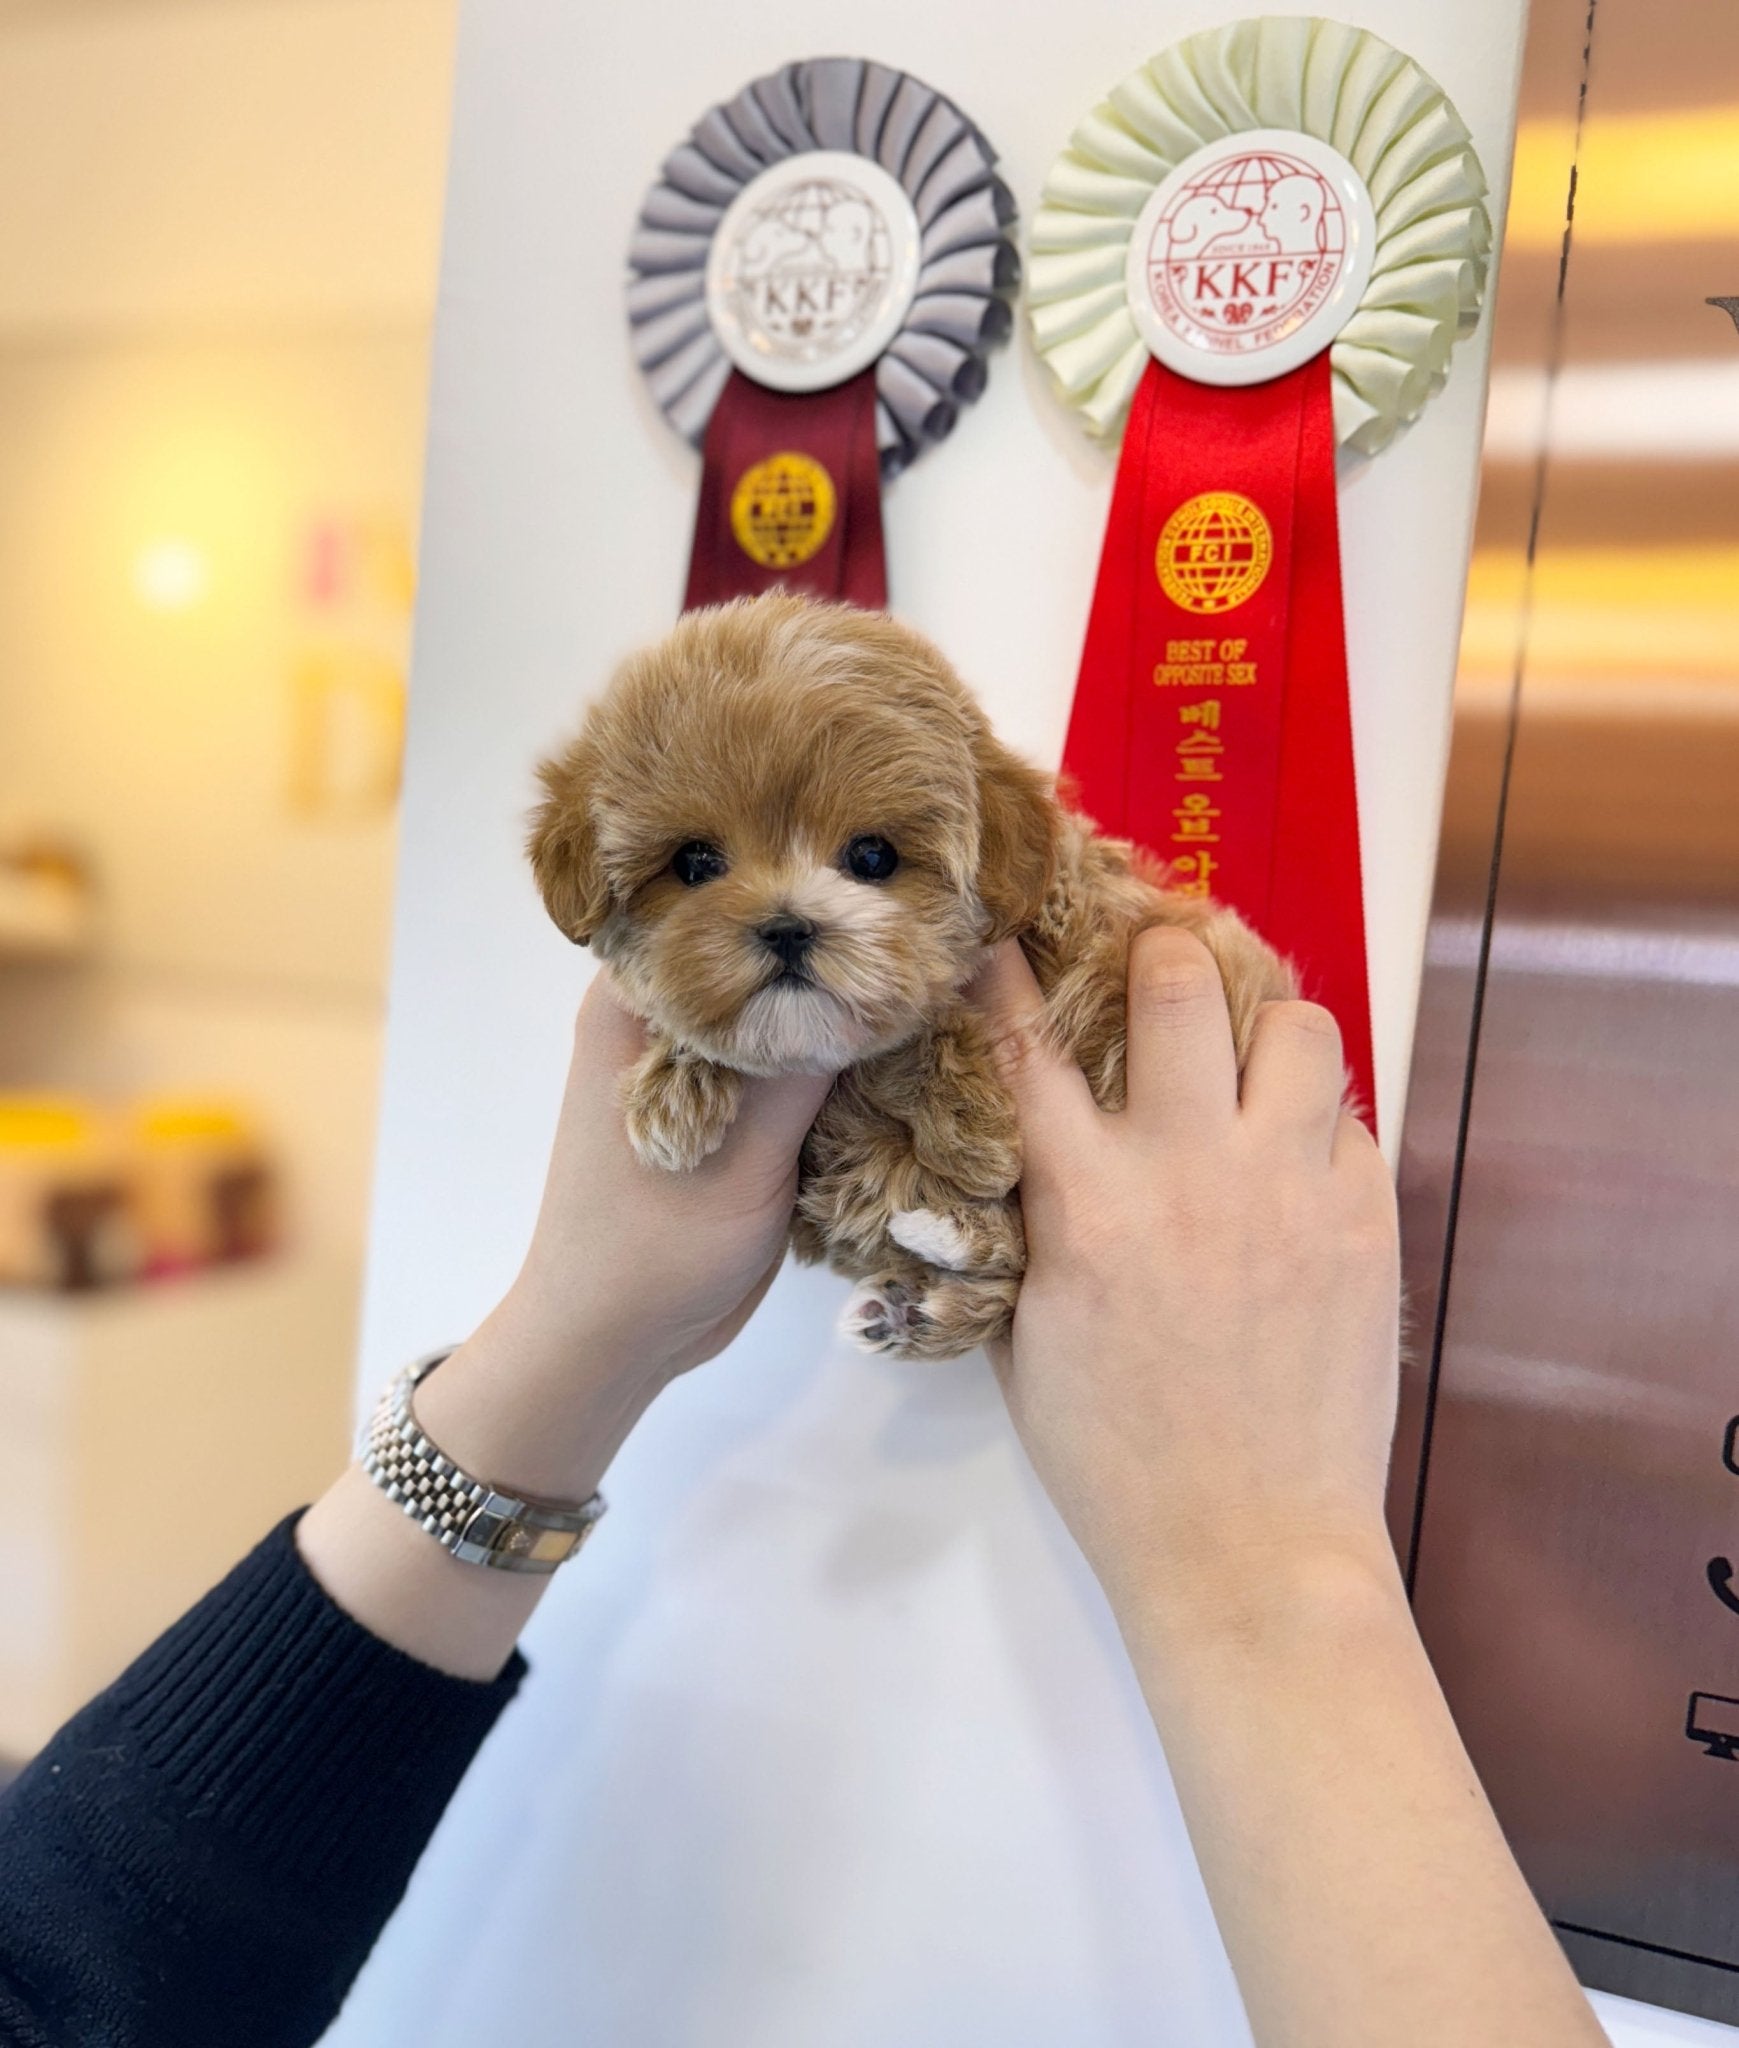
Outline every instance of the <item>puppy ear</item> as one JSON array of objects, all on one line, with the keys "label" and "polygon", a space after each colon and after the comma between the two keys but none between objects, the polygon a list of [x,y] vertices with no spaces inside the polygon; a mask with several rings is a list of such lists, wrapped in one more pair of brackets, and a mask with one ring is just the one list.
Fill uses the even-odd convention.
[{"label": "puppy ear", "polygon": [[985,943],[994,943],[1027,928],[1036,920],[1051,880],[1056,850],[1057,812],[1047,777],[1019,759],[986,731],[978,743],[980,850],[977,891],[986,911]]},{"label": "puppy ear", "polygon": [[546,909],[557,927],[576,944],[587,945],[610,909],[610,895],[601,869],[589,807],[592,772],[591,748],[581,739],[564,754],[543,762],[538,772],[545,794],[533,815],[527,850]]}]

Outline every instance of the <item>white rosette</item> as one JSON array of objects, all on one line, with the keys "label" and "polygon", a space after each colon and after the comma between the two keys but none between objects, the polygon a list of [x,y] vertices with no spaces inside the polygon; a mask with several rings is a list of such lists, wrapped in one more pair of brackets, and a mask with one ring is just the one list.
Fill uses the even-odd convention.
[{"label": "white rosette", "polygon": [[655,400],[676,430],[698,445],[732,366],[709,314],[706,281],[713,236],[738,193],[776,163],[811,152],[842,152],[866,158],[897,181],[916,215],[920,238],[916,286],[900,327],[876,362],[877,438],[883,473],[891,476],[951,430],[961,408],[985,388],[987,351],[1013,327],[1008,301],[1019,280],[1012,195],[995,173],[996,154],[973,122],[943,95],[902,71],[863,59],[824,58],[787,64],[710,109],[666,160],[643,205],[631,244],[628,304],[634,353]]},{"label": "white rosette", "polygon": [[1028,297],[1033,338],[1057,388],[1097,439],[1116,440],[1150,355],[1130,314],[1124,275],[1133,225],[1158,184],[1183,161],[1210,143],[1247,131],[1285,129],[1317,137],[1349,161],[1367,187],[1376,222],[1375,263],[1359,304],[1330,346],[1334,415],[1338,444],[1368,454],[1381,450],[1446,381],[1453,343],[1478,323],[1492,242],[1485,181],[1467,130],[1441,89],[1411,59],[1369,32],[1320,18],[1260,17],[1199,33],[1162,52],[1130,75],[1080,124],[1046,180],[1030,238]]}]

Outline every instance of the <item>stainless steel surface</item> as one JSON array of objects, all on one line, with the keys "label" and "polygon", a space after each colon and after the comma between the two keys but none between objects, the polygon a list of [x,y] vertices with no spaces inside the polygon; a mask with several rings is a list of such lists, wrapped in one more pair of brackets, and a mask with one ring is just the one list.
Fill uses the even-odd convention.
[{"label": "stainless steel surface", "polygon": [[[1708,299],[1739,288],[1739,23],[1686,0],[1537,0],[1526,74],[1516,212],[1497,308],[1497,371],[1440,864],[1400,1174],[1414,1339],[1391,1511],[1428,1645],[1509,1838],[1587,1982],[1739,2022],[1739,331]],[[1570,257],[1561,275],[1541,195],[1579,161]]]},{"label": "stainless steel surface", "polygon": [[428,1354],[404,1369],[384,1390],[371,1416],[359,1461],[367,1476],[411,1519],[460,1562],[522,1574],[548,1575],[578,1553],[607,1509],[601,1491],[578,1503],[556,1502],[512,1495],[462,1469],[425,1435],[415,1417],[412,1398],[417,1387],[452,1354],[448,1348]]}]

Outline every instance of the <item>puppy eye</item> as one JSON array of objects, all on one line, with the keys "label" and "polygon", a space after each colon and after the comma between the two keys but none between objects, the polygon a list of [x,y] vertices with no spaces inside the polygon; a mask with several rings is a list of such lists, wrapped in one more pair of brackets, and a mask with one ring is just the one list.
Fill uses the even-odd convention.
[{"label": "puppy eye", "polygon": [[722,852],[710,843],[697,840],[686,843],[678,849],[671,862],[672,871],[685,886],[694,887],[725,874],[728,864]]},{"label": "puppy eye", "polygon": [[858,879],[866,881],[884,881],[893,874],[899,863],[899,856],[892,844],[885,839],[874,835],[860,835],[850,841],[844,851],[843,862],[847,870]]}]

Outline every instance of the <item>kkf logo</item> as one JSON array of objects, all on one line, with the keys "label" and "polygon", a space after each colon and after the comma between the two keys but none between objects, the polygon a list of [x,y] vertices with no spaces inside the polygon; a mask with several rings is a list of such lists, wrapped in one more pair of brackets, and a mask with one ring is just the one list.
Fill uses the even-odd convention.
[{"label": "kkf logo", "polygon": [[891,286],[893,270],[888,227],[873,199],[865,192],[838,179],[816,179],[783,192],[746,220],[731,255],[736,318],[770,355],[816,360],[846,349],[880,313]]},{"label": "kkf logo", "polygon": [[1262,149],[1223,156],[1180,186],[1153,224],[1145,258],[1146,281],[1154,312],[1181,339],[1218,354],[1253,354],[1274,346],[1298,331],[1327,301],[1341,274],[1347,251],[1347,215],[1333,184],[1304,159]]}]

